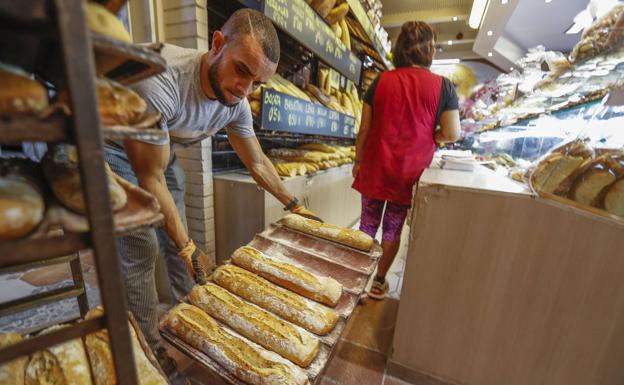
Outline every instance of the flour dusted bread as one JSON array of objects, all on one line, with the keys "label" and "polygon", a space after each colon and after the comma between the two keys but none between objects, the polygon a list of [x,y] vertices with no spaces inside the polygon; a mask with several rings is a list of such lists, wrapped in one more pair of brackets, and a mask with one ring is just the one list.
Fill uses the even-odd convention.
[{"label": "flour dusted bread", "polygon": [[[94,385],[112,385],[123,384],[123,381],[117,381],[115,373],[111,350],[110,352],[108,331],[103,329],[88,335],[85,338],[85,343],[89,357],[93,378]],[[152,364],[147,355],[152,352],[145,352],[139,341],[139,336],[130,322],[129,324],[133,352],[139,383],[139,385],[169,385],[162,372]],[[89,311],[86,316],[86,320],[103,315],[103,307],[98,307]]]},{"label": "flour dusted bread", "polygon": [[218,324],[213,318],[197,307],[189,304],[179,304],[169,312],[162,322],[166,329],[197,349],[203,352],[234,376],[251,385],[301,385],[310,384],[303,370],[280,356],[236,335]]},{"label": "flour dusted bread", "polygon": [[[65,144],[55,146],[48,151],[42,160],[42,164],[45,177],[55,196],[63,205],[76,212],[84,214],[86,209],[78,163],[78,156],[76,146]],[[113,173],[109,166],[105,164],[108,177],[108,182],[112,207],[113,211],[118,211],[126,205],[127,201],[127,195],[125,191],[117,182]]]},{"label": "flour dusted bread", "polygon": [[268,256],[253,247],[245,246],[238,249],[233,253],[232,258],[233,263],[268,280],[303,296],[328,305],[334,307],[338,302],[342,294],[342,285],[332,278],[328,277],[321,277],[308,272],[299,267]]},{"label": "flour dusted bread", "polygon": [[339,318],[338,314],[333,310],[276,285],[255,274],[234,265],[225,265],[218,268],[213,274],[213,278],[216,283],[233,293],[309,331],[319,335],[326,335],[334,328]]},{"label": "flour dusted bread", "polygon": [[100,117],[103,125],[131,125],[141,119],[146,112],[147,108],[147,104],[136,92],[113,81],[103,78],[98,78],[96,83],[97,87],[98,104]]},{"label": "flour dusted bread", "polygon": [[[31,356],[25,371],[25,385],[91,385],[92,381],[89,364],[82,339],[74,339],[63,343],[56,345],[35,353]],[[67,327],[62,325],[55,325],[41,332],[43,334],[58,330]]]},{"label": "flour dusted bread", "polygon": [[0,240],[7,240],[17,238],[26,235],[36,228],[43,219],[45,206],[42,194],[43,187],[40,182],[40,173],[36,163],[23,159],[0,159]]},{"label": "flour dusted bread", "polygon": [[[0,365],[0,384],[24,385],[24,375],[27,357],[21,357],[11,361]],[[7,348],[20,342],[23,338],[19,334],[13,333],[2,333],[0,336],[0,350]]]},{"label": "flour dusted bread", "polygon": [[317,337],[304,330],[284,321],[276,316],[242,300],[216,284],[210,283],[193,287],[188,297],[191,303],[246,337],[264,347],[277,353],[303,367],[308,367],[317,354],[320,348],[320,343]]},{"label": "flour dusted bread", "polygon": [[9,116],[35,114],[45,109],[48,105],[48,97],[45,88],[38,82],[30,78],[16,69],[5,65],[0,65],[0,116]]},{"label": "flour dusted bread", "polygon": [[294,214],[288,214],[283,219],[283,224],[288,227],[305,233],[342,244],[364,251],[370,251],[374,243],[372,237],[358,230],[348,229],[329,224],[316,221]]}]

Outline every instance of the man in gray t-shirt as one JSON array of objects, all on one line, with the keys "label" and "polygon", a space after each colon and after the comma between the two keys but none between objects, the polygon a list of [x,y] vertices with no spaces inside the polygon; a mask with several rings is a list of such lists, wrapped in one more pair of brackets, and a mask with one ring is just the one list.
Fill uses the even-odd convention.
[{"label": "man in gray t-shirt", "polygon": [[118,239],[118,247],[126,280],[128,303],[149,343],[155,350],[166,371],[175,374],[175,367],[160,345],[157,308],[158,301],[154,276],[155,262],[159,254],[159,244],[164,253],[173,301],[184,297],[195,283],[203,283],[208,269],[204,253],[195,247],[187,232],[184,201],[184,174],[175,157],[172,145],[193,143],[214,134],[222,128],[226,128],[230,143],[257,183],[272,194],[291,211],[309,217],[316,217],[297,202],[296,198],[286,190],[269,159],[265,156],[254,134],[250,107],[246,97],[262,84],[266,83],[276,71],[280,48],[276,32],[270,20],[260,13],[249,9],[241,9],[233,14],[220,31],[214,33],[211,49],[206,53],[165,44],[162,54],[169,66],[165,72],[135,84],[133,88],[147,101],[148,108],[162,113],[161,127],[169,134],[165,140],[156,142],[130,140],[123,143],[107,143],[105,156],[112,169],[118,174],[152,193],[159,201],[165,220],[164,228],[136,233]]}]

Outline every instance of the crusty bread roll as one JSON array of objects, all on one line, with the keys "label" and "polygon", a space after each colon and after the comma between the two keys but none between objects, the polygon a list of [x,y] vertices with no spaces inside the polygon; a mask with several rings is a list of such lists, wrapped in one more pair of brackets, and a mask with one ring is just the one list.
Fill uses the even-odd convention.
[{"label": "crusty bread roll", "polygon": [[0,116],[6,116],[28,114],[35,114],[41,111],[48,106],[48,97],[46,89],[38,82],[6,66],[0,66],[0,102]]},{"label": "crusty bread roll", "polygon": [[276,285],[255,274],[234,265],[225,265],[218,268],[213,274],[213,278],[216,283],[233,293],[307,330],[319,335],[326,335],[334,328],[339,318],[338,314],[333,310]]},{"label": "crusty bread roll", "polygon": [[[86,208],[78,165],[78,154],[75,146],[64,144],[54,146],[48,151],[42,160],[44,174],[55,196],[63,205],[76,212],[83,214],[86,212]],[[112,211],[118,211],[125,207],[127,200],[127,195],[125,191],[116,181],[112,171],[106,163],[105,165],[108,176],[108,181],[112,207]]]},{"label": "crusty bread roll", "polygon": [[[31,356],[25,371],[25,385],[91,385],[92,382],[88,359],[81,339],[74,339],[63,343],[56,345],[35,353]],[[43,334],[58,330],[67,326],[61,325],[55,325],[40,332]]]},{"label": "crusty bread roll", "polygon": [[42,194],[43,187],[40,182],[40,171],[35,163],[24,159],[0,159],[0,240],[7,240],[25,236],[37,227],[43,219],[45,206]]},{"label": "crusty bread roll", "polygon": [[129,34],[119,19],[105,7],[95,2],[90,1],[86,3],[86,18],[87,24],[90,30],[99,34],[111,37],[124,42],[130,43],[131,39]]},{"label": "crusty bread roll", "polygon": [[[25,366],[28,358],[24,356],[6,363],[0,364],[0,384],[7,385],[24,385]],[[21,335],[14,333],[0,333],[0,350],[7,348],[20,342],[22,339]]]},{"label": "crusty bread roll", "polygon": [[337,304],[342,294],[342,285],[332,278],[328,277],[320,277],[308,272],[297,266],[270,257],[250,246],[245,246],[236,250],[232,256],[232,262],[237,265],[247,270],[257,274],[274,283],[306,297],[333,307]]},{"label": "crusty bread roll", "polygon": [[303,217],[295,214],[288,214],[283,219],[283,224],[288,227],[308,234],[329,240],[361,250],[366,251],[370,251],[374,244],[374,239],[362,231],[356,230],[348,229],[329,224],[323,223],[309,219]]},{"label": "crusty bread roll", "polygon": [[212,283],[198,285],[193,288],[188,296],[191,303],[246,337],[266,348],[275,352],[303,367],[308,367],[320,350],[320,342],[318,338],[308,332],[282,320],[276,316],[246,302],[217,285]]},{"label": "crusty bread roll", "polygon": [[624,217],[624,177],[609,186],[606,192],[604,199],[604,206],[607,211],[612,214]]},{"label": "crusty bread roll", "polygon": [[[91,370],[93,374],[93,381],[95,385],[110,385],[123,384],[123,382],[118,382],[116,378],[112,356],[109,345],[108,330],[102,329],[85,337],[85,343],[91,365]],[[152,354],[144,352],[140,343],[137,333],[131,323],[129,323],[133,353],[137,372],[139,385],[168,385],[168,382],[160,371],[150,361],[146,354]],[[89,319],[100,316],[104,313],[102,307],[98,307],[89,311],[85,318]]]},{"label": "crusty bread roll", "polygon": [[251,385],[279,385],[283,384],[302,385],[309,384],[309,380],[303,370],[280,356],[234,334],[221,326],[211,317],[196,306],[182,303],[173,308],[163,320],[163,324],[169,331],[197,349],[203,352],[234,376]]}]

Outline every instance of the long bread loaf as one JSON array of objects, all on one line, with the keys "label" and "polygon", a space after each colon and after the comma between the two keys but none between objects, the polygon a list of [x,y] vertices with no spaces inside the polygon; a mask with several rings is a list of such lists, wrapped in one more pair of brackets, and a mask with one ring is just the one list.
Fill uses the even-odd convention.
[{"label": "long bread loaf", "polygon": [[[24,375],[27,358],[25,356],[13,360],[7,363],[0,364],[0,384],[24,385]],[[0,349],[4,349],[23,341],[21,335],[14,333],[4,333],[0,335]]]},{"label": "long bread loaf", "polygon": [[320,348],[320,343],[317,337],[306,331],[286,322],[274,315],[244,301],[212,282],[201,286],[194,286],[189,295],[190,302],[218,320],[226,324],[239,333],[264,347],[277,353],[303,367],[307,367],[317,355]]},{"label": "long bread loaf", "polygon": [[171,332],[208,356],[219,364],[230,373],[245,382],[252,385],[279,385],[284,384],[301,385],[310,384],[303,370],[277,354],[241,338],[221,326],[211,317],[196,306],[182,303],[173,308],[163,320],[164,326]]},{"label": "long bread loaf", "polygon": [[[35,353],[31,356],[25,371],[25,385],[47,385],[51,384],[66,385],[91,385],[92,383],[88,359],[81,339],[75,339],[56,345]],[[66,327],[62,325],[55,325],[40,332],[44,334]]]},{"label": "long bread loaf", "polygon": [[[91,365],[95,385],[111,385],[122,384],[124,381],[117,381],[109,345],[109,338],[107,330],[100,330],[85,337],[85,342]],[[134,360],[140,385],[168,385],[169,383],[161,372],[150,362],[139,341],[139,337],[130,322],[129,324]],[[90,319],[99,316],[103,315],[103,308],[97,307],[87,312],[86,319]]]},{"label": "long bread loaf", "polygon": [[280,287],[255,274],[234,265],[225,265],[218,268],[213,274],[213,278],[216,283],[233,293],[293,323],[319,335],[326,335],[334,328],[339,318],[338,314],[333,310]]},{"label": "long bread loaf", "polygon": [[348,229],[329,224],[316,221],[294,214],[288,214],[283,219],[284,226],[318,237],[342,244],[364,251],[370,251],[374,243],[373,238],[361,231],[357,230]]},{"label": "long bread loaf", "polygon": [[342,285],[332,278],[328,277],[321,277],[310,273],[295,265],[280,261],[274,258],[268,256],[256,249],[249,246],[245,246],[238,249],[233,253],[232,258],[233,263],[243,268],[259,275],[276,284],[286,288],[305,297],[328,305],[334,307],[338,302],[342,294]]}]

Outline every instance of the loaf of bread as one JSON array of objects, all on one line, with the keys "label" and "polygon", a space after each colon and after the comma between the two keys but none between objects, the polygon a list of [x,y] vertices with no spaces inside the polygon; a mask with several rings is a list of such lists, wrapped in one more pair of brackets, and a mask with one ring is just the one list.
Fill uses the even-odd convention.
[{"label": "loaf of bread", "polygon": [[131,43],[131,39],[129,33],[128,33],[120,20],[104,6],[94,2],[86,2],[86,21],[89,28],[92,31],[124,42]]},{"label": "loaf of bread", "polygon": [[25,236],[37,227],[43,221],[45,206],[42,194],[43,188],[40,182],[40,171],[35,163],[24,159],[0,159],[0,240],[7,240]]},{"label": "loaf of bread", "polygon": [[106,126],[119,125],[131,125],[139,121],[147,111],[147,103],[134,91],[111,80],[103,78],[98,78],[96,82],[97,86],[97,91],[99,112],[102,124]]},{"label": "loaf of bread", "polygon": [[250,385],[280,385],[285,384],[300,385],[309,384],[309,380],[303,370],[280,356],[234,334],[221,326],[211,317],[203,311],[195,306],[182,303],[173,308],[163,320],[163,325],[166,329],[205,354],[215,361],[231,374]]},{"label": "loaf of bread", "polygon": [[246,337],[264,347],[277,353],[303,367],[307,367],[317,355],[320,348],[320,342],[318,338],[308,332],[282,320],[276,316],[246,302],[217,285],[212,283],[198,285],[193,288],[188,296],[191,303]]},{"label": "loaf of bread", "polygon": [[607,211],[612,214],[622,217],[624,217],[624,178],[622,178],[612,184],[608,188],[604,197],[604,206]]},{"label": "loaf of bread", "polygon": [[[25,385],[47,385],[51,384],[60,385],[88,385],[92,384],[89,362],[81,339],[73,339],[32,354],[25,371]],[[55,325],[41,332],[43,334],[58,330],[67,327],[62,325]]]},{"label": "loaf of bread", "polygon": [[[0,364],[0,384],[7,385],[24,385],[24,376],[27,359],[28,357],[24,356],[6,363]],[[3,350],[20,342],[22,339],[21,335],[14,333],[2,333],[0,336],[0,350]]]},{"label": "loaf of bread", "polygon": [[342,285],[332,278],[328,277],[320,277],[308,272],[297,266],[268,256],[253,247],[245,246],[236,250],[232,256],[232,262],[237,265],[247,270],[257,274],[274,283],[306,297],[333,307],[337,304],[342,294]]},{"label": "loaf of bread", "polygon": [[561,191],[560,186],[563,183],[586,161],[586,158],[558,153],[553,153],[542,160],[531,176],[531,181],[533,188],[537,191],[552,193],[556,191]]},{"label": "loaf of bread", "polygon": [[[110,385],[123,384],[123,382],[118,382],[115,373],[113,360],[109,345],[108,330],[102,329],[85,337],[85,342],[90,361],[95,385]],[[162,372],[151,363],[147,356],[150,352],[145,352],[139,341],[139,336],[130,322],[129,324],[134,360],[138,375],[139,385],[169,385]],[[86,316],[86,320],[103,315],[102,307],[98,307],[89,311]]]},{"label": "loaf of bread", "polygon": [[[55,196],[62,204],[73,211],[83,214],[86,212],[86,208],[78,165],[78,155],[75,145],[59,144],[48,150],[48,151],[42,160],[42,164],[45,177]],[[117,182],[109,166],[105,164],[106,169],[108,176],[108,182],[112,207],[112,211],[119,211],[127,204],[127,195],[125,191]]]},{"label": "loaf of bread", "polygon": [[340,316],[333,310],[276,285],[257,275],[234,265],[225,265],[218,268],[214,273],[213,278],[216,283],[233,293],[307,330],[319,335],[325,335],[332,331]]},{"label": "loaf of bread", "polygon": [[48,97],[46,89],[38,82],[21,73],[12,67],[0,65],[0,84],[3,84],[0,88],[0,116],[6,116],[30,114],[35,114],[45,109],[48,105]]},{"label": "loaf of bread", "polygon": [[374,239],[362,231],[356,230],[348,229],[329,224],[323,223],[305,218],[301,216],[293,214],[288,214],[283,219],[283,224],[288,227],[305,233],[365,251],[370,251],[374,244]]},{"label": "loaf of bread", "polygon": [[580,173],[575,179],[569,194],[570,198],[585,205],[600,206],[600,200],[603,190],[621,176],[624,175],[624,155],[620,152],[608,152],[591,161],[585,163],[587,164],[580,167]]}]

